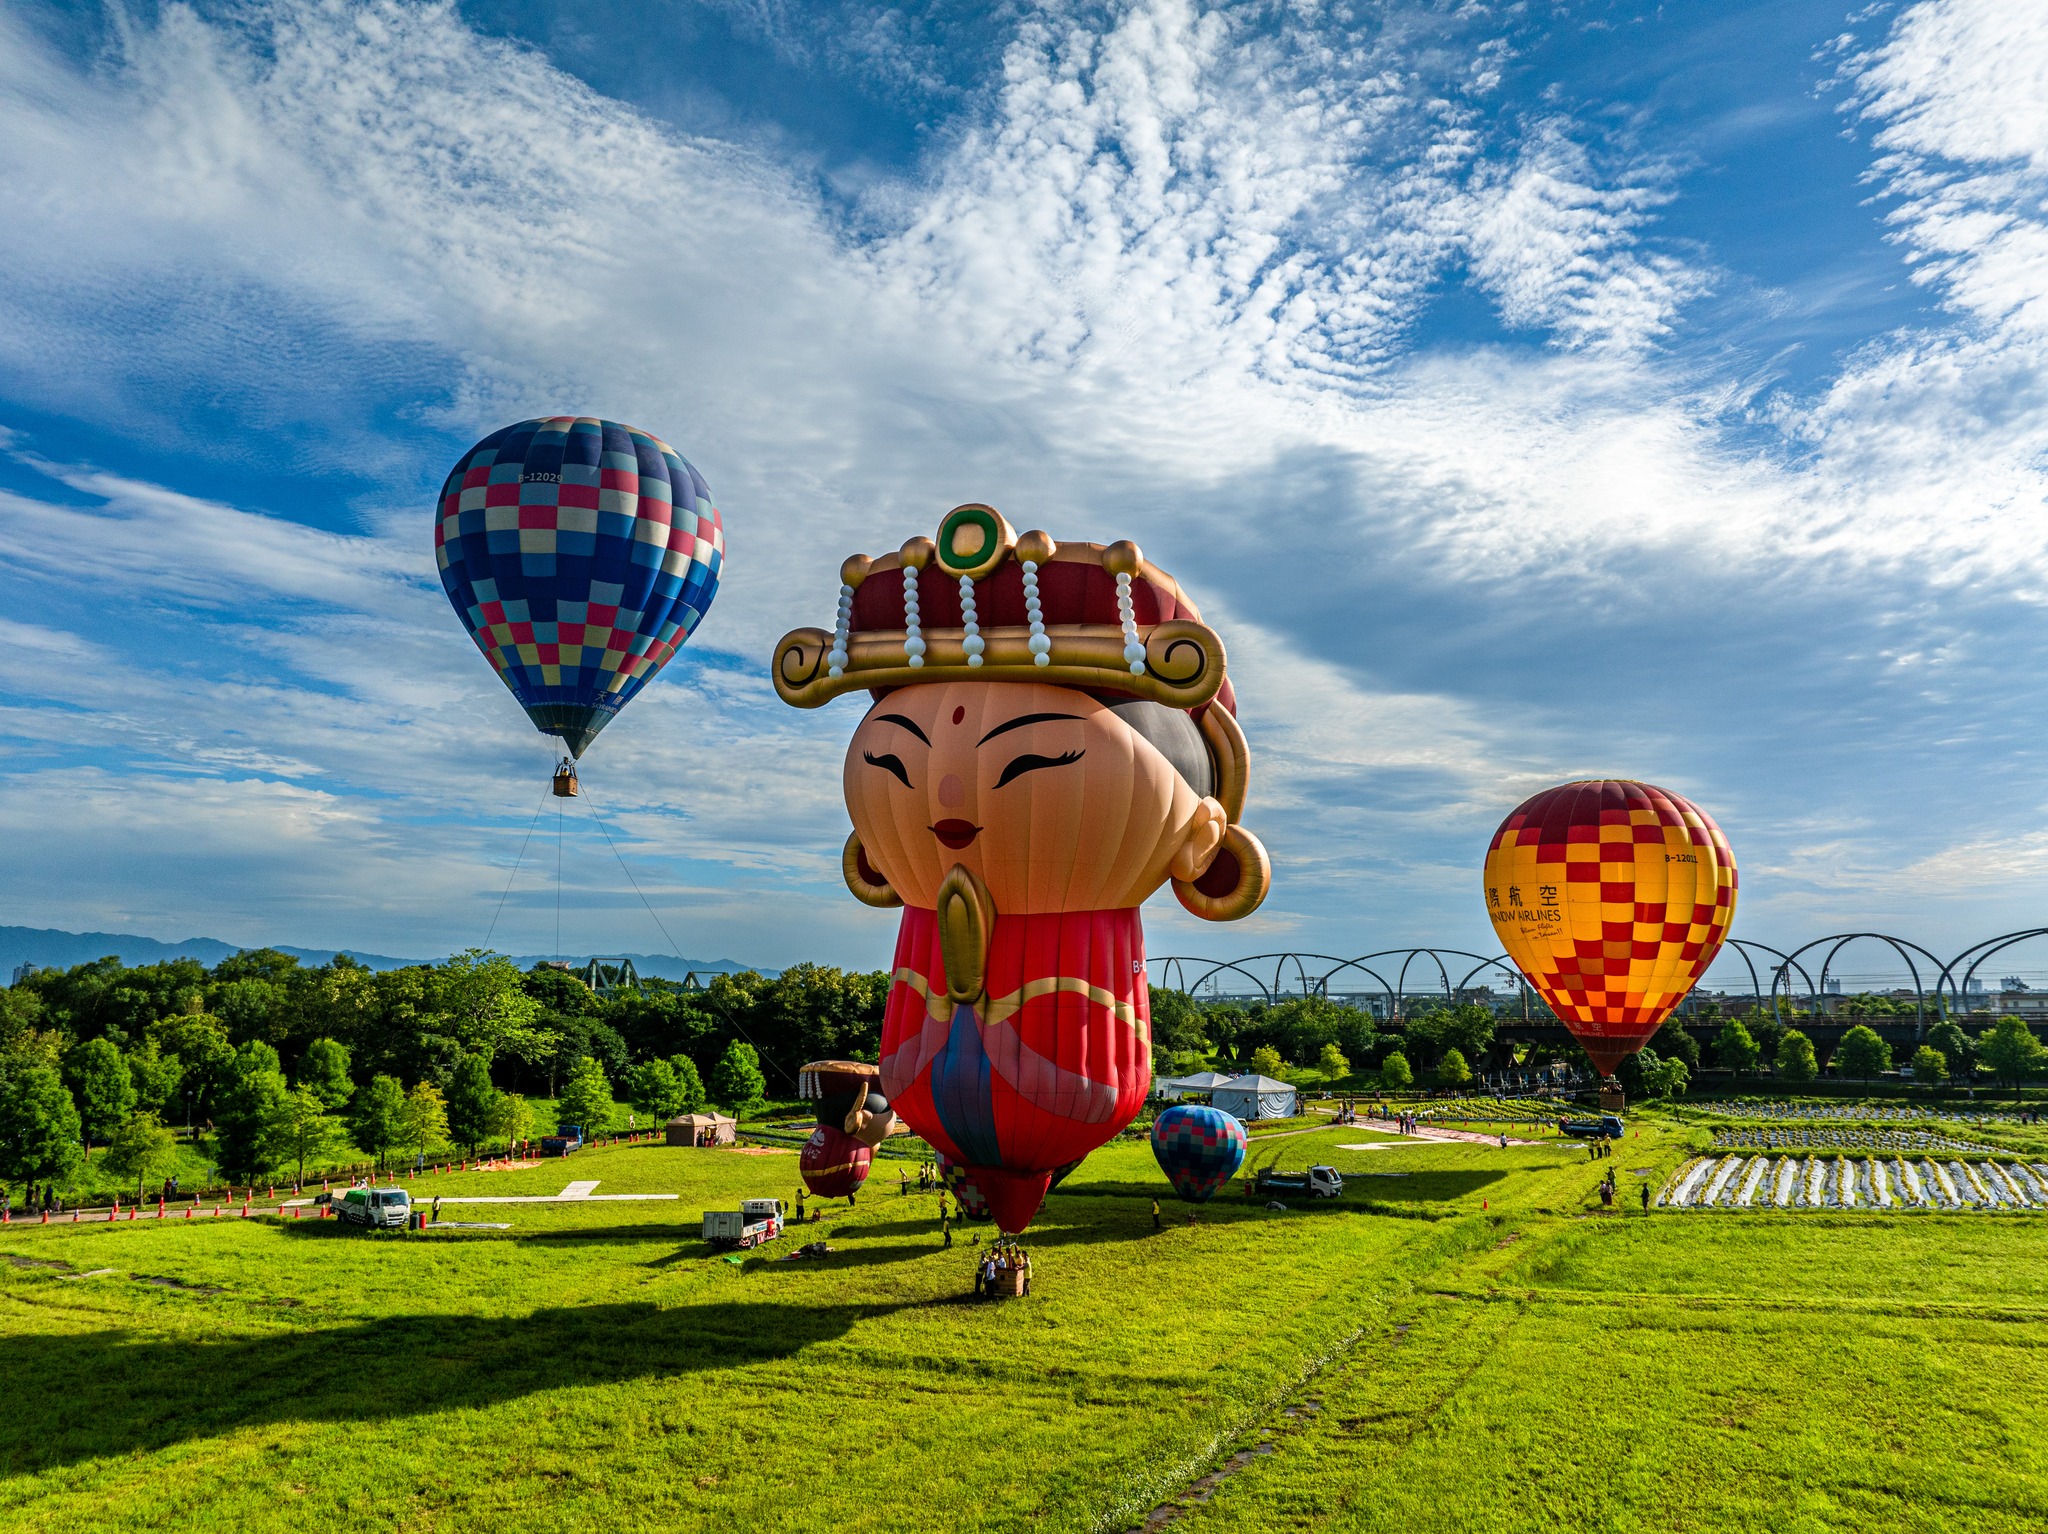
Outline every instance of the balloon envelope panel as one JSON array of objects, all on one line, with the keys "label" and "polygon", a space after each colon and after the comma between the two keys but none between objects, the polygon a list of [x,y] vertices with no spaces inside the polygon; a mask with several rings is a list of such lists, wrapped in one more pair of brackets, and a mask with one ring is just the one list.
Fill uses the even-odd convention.
[{"label": "balloon envelope panel", "polygon": [[694,630],[715,596],[724,554],[723,524],[702,476],[667,444],[632,427],[594,418],[560,416],[524,421],[490,434],[461,458],[443,485],[436,528],[437,560],[448,598],[478,646],[542,733],[557,735],[577,757]]},{"label": "balloon envelope panel", "polygon": [[1599,780],[1568,784],[1537,794],[1515,810],[1498,829],[1484,863],[1484,891],[1496,936],[1512,960],[1605,1074],[1652,1037],[1712,962],[1726,937],[1735,910],[1738,872],[1726,838],[1708,814],[1679,795],[1639,782]]},{"label": "balloon envelope panel", "polygon": [[1248,1137],[1243,1125],[1232,1115],[1211,1106],[1176,1105],[1163,1111],[1153,1125],[1151,1141],[1155,1157],[1179,1196],[1188,1202],[1206,1202],[1237,1173],[1247,1153]]},{"label": "balloon envelope panel", "polygon": [[985,1221],[992,1218],[992,1210],[970,1171],[941,1154],[935,1154],[940,1183],[955,1196],[961,1218],[972,1221]]}]

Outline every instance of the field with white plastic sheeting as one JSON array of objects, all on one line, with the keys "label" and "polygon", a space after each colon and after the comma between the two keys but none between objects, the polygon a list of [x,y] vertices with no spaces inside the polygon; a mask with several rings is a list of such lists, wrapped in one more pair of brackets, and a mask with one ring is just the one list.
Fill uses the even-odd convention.
[{"label": "field with white plastic sheeting", "polygon": [[1706,1209],[2004,1211],[2048,1210],[2048,1163],[1973,1161],[1930,1157],[1789,1156],[1731,1154],[1701,1156],[1680,1167],[1653,1201],[1659,1208],[1693,1210]]},{"label": "field with white plastic sheeting", "polygon": [[1839,1129],[1775,1129],[1717,1128],[1714,1134],[1714,1149],[1788,1150],[1954,1152],[1982,1154],[1994,1154],[2005,1148],[1918,1130],[1894,1130],[1854,1125]]},{"label": "field with white plastic sheeting", "polygon": [[1820,1121],[1854,1123],[1939,1123],[1964,1126],[2026,1123],[2025,1114],[2010,1110],[1937,1108],[1912,1104],[1887,1104],[1775,1101],[1724,1101],[1712,1102],[1690,1101],[1683,1105],[1685,1112],[1712,1117],[1798,1121]]}]

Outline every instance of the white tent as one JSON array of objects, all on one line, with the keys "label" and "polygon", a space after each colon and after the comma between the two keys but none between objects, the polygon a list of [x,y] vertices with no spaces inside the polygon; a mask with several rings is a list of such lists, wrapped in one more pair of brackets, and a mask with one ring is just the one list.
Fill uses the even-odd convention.
[{"label": "white tent", "polygon": [[1230,1080],[1212,1090],[1212,1104],[1242,1121],[1261,1118],[1290,1118],[1296,1113],[1296,1090],[1291,1086],[1256,1073]]},{"label": "white tent", "polygon": [[1155,1096],[1177,1098],[1192,1094],[1209,1093],[1233,1079],[1215,1071],[1204,1071],[1186,1077],[1162,1079],[1155,1083]]}]

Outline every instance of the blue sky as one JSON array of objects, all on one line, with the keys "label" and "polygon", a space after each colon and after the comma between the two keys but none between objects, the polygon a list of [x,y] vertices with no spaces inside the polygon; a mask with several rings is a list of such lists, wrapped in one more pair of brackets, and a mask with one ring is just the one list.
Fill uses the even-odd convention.
[{"label": "blue sky", "polygon": [[[430,565],[431,495],[454,455],[493,427],[543,410],[603,413],[664,435],[707,476],[730,530],[727,584],[690,648],[599,743],[584,779],[647,894],[686,953],[879,965],[892,925],[840,891],[837,764],[853,711],[797,714],[774,703],[763,665],[776,634],[829,615],[840,556],[891,547],[968,498],[1065,537],[1133,537],[1189,587],[1228,640],[1257,763],[1250,821],[1276,855],[1276,893],[1253,922],[1211,929],[1154,904],[1154,953],[1484,944],[1476,868],[1493,825],[1523,796],[1569,775],[1640,776],[1695,798],[1728,830],[1745,874],[1737,934],[1784,945],[1843,928],[1891,929],[1941,950],[2041,919],[2048,876],[2043,501],[2048,425],[2048,16],[1992,0],[1856,7],[1808,3],[908,5],[484,0],[468,4],[12,5],[0,18],[0,271],[0,834],[8,853],[0,922],[429,954],[478,942],[547,951],[556,922],[552,807],[492,928],[550,758],[447,613]],[[650,950],[661,937],[580,804],[560,835],[564,948]]]}]

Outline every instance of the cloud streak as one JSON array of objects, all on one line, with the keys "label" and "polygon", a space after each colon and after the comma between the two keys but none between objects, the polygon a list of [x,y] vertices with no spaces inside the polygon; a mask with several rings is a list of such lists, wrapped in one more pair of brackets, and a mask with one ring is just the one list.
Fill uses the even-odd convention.
[{"label": "cloud streak", "polygon": [[[1911,812],[1911,830],[1869,857],[1903,920],[1922,898],[1979,910],[1933,871],[1992,820],[2024,838],[2045,818],[2024,777],[1985,763],[2038,715],[2000,669],[2042,648],[2021,626],[2042,584],[2041,124],[1996,105],[2028,91],[2044,52],[1979,4],[1918,5],[1835,59],[1906,269],[1946,296],[1953,324],[1868,339],[1817,395],[1753,398],[1670,342],[1723,277],[1710,252],[1659,238],[1682,175],[1611,122],[1515,89],[1517,36],[1483,13],[1414,7],[1353,25],[1309,8],[1133,3],[1030,9],[917,174],[870,185],[851,215],[766,151],[675,133],[435,4],[255,5],[221,21],[177,6],[122,29],[114,59],[84,70],[0,17],[0,128],[25,149],[0,168],[0,193],[36,214],[1,226],[0,362],[9,390],[212,461],[246,456],[355,486],[347,518],[240,506],[100,467],[46,464],[53,488],[0,498],[0,551],[20,638],[0,676],[19,726],[6,783],[20,806],[58,773],[145,801],[164,771],[328,796],[345,809],[296,821],[333,852],[335,906],[273,906],[279,939],[387,946],[425,921],[449,943],[502,884],[485,868],[524,824],[538,750],[439,604],[426,553],[424,504],[452,452],[500,421],[563,407],[615,415],[670,435],[712,480],[732,530],[728,585],[689,655],[605,739],[601,772],[649,883],[742,958],[872,957],[874,923],[833,894],[837,754],[851,719],[791,715],[770,700],[758,664],[782,629],[826,616],[841,554],[890,546],[970,497],[1069,536],[1134,536],[1223,615],[1263,764],[1254,804],[1284,872],[1265,930],[1322,947],[1357,947],[1347,933],[1482,942],[1467,878],[1494,820],[1522,794],[1568,772],[1640,772],[1709,802],[1764,866],[1794,867],[1819,799],[1869,847]],[[364,893],[400,844],[453,870],[411,916]],[[1498,329],[1475,344],[1423,345],[1428,317],[1454,290],[1478,297]],[[1159,913],[1160,940],[1226,952],[1251,938]],[[1864,903],[1786,878],[1785,921]],[[145,614],[123,639],[88,614],[110,598]],[[1868,763],[1902,733],[1918,745],[1875,781]],[[1933,786],[1962,771],[1974,802],[1945,804]],[[899,56],[937,79],[923,34]],[[1781,897],[1750,883],[1757,920]]]}]

